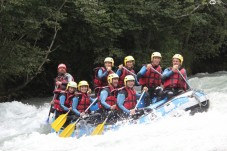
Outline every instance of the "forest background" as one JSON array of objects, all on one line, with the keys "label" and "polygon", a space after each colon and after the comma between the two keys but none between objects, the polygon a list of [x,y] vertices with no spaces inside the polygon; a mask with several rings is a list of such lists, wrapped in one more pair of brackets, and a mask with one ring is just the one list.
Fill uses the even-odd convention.
[{"label": "forest background", "polygon": [[132,55],[136,60],[135,69],[137,73],[142,65],[150,62],[151,52],[158,51],[163,55],[161,65],[163,69],[171,65],[171,58],[176,53],[182,54],[184,58],[184,65],[189,75],[204,72],[212,73],[218,71],[227,70],[227,2],[219,0],[147,0],[0,0],[0,7],[0,100],[3,101],[31,97],[42,97],[51,95],[54,88],[54,79],[57,74],[57,67],[59,63],[65,63],[67,66],[67,71],[72,74],[77,82],[81,80],[87,80],[92,85],[93,69],[98,66],[102,66],[104,58],[109,56],[114,58],[115,62],[115,71],[120,63],[121,65],[125,56]]}]

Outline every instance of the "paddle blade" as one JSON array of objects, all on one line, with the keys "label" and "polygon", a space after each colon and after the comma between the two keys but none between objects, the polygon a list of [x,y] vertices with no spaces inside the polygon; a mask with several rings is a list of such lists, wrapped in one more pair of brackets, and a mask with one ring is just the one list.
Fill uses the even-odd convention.
[{"label": "paddle blade", "polygon": [[67,119],[67,114],[63,114],[59,116],[51,125],[51,126],[57,133],[59,131],[66,121]]},{"label": "paddle blade", "polygon": [[60,135],[60,137],[70,137],[74,131],[75,129],[75,123],[71,124],[69,124],[62,132]]},{"label": "paddle blade", "polygon": [[91,135],[93,136],[94,135],[101,135],[103,133],[104,129],[105,122],[103,122],[103,123],[98,125],[93,131]]}]

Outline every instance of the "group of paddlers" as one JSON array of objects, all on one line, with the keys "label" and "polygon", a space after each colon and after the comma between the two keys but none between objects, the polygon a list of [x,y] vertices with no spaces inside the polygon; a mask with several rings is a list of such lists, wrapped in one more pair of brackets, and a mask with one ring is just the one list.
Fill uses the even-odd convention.
[{"label": "group of paddlers", "polygon": [[[119,65],[116,74],[112,69],[114,66],[114,59],[110,57],[105,58],[104,63],[104,67],[98,67],[94,69],[94,77],[93,82],[94,86],[95,98],[90,97],[91,91],[88,82],[84,80],[79,82],[78,85],[70,74],[66,72],[67,69],[65,64],[58,64],[58,75],[56,79],[56,88],[54,91],[54,99],[52,102],[55,114],[55,119],[60,115],[69,111],[68,123],[80,118],[88,117],[86,115],[91,115],[89,109],[91,104],[98,103],[98,108],[93,115],[99,115],[90,117],[95,117],[92,121],[98,123],[102,121],[107,117],[110,117],[109,121],[115,122],[120,118],[126,118],[136,114],[138,102],[137,101],[140,97],[145,100],[145,106],[148,106],[156,101],[150,101],[158,98],[161,99],[168,94],[176,95],[187,90],[186,80],[187,78],[186,70],[182,67],[183,59],[182,55],[176,53],[172,58],[172,67],[166,68],[163,73],[160,64],[162,57],[159,52],[153,52],[151,55],[151,63],[143,65],[137,75],[133,69],[135,62],[134,56],[128,56],[124,58],[124,64]],[[141,86],[141,90],[145,93],[140,94],[134,89],[134,85]]]}]

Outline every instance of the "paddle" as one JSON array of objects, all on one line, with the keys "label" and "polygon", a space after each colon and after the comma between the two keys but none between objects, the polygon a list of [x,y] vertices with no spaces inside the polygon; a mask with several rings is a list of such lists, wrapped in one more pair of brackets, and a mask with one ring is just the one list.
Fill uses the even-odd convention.
[{"label": "paddle", "polygon": [[191,91],[192,89],[192,88],[187,81],[179,70],[178,68],[177,70],[178,72],[181,76],[188,86]]},{"label": "paddle", "polygon": [[51,126],[57,133],[59,131],[66,121],[67,120],[67,116],[70,111],[70,110],[65,114],[61,114],[51,125]]},{"label": "paddle", "polygon": [[[75,122],[70,124],[64,129],[60,135],[60,137],[70,137],[73,132],[74,132],[76,124],[80,119],[79,117]],[[96,98],[89,106],[85,111],[86,113],[90,107],[96,102],[98,98]]]},{"label": "paddle", "polygon": [[103,123],[99,124],[93,131],[91,135],[93,136],[96,135],[101,135],[104,129],[104,126],[109,117],[112,112],[111,110],[108,114],[108,115],[105,119]]}]

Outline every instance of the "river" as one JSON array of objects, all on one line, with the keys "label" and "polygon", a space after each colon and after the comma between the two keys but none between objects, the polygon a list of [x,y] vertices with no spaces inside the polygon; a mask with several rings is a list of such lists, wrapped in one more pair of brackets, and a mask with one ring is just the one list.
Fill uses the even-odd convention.
[{"label": "river", "polygon": [[48,102],[53,98],[35,98],[28,100],[0,103],[0,151],[82,151],[112,151],[121,150],[144,151],[227,151],[227,71],[221,71],[212,74],[204,73],[197,74],[189,78],[189,84],[195,89],[200,89],[207,93],[210,101],[210,107],[207,113],[198,113],[193,116],[186,114],[180,117],[167,117],[150,124],[146,124],[125,126],[114,132],[110,131],[101,136],[89,136],[78,139],[74,138],[63,138],[57,137],[54,133],[50,133],[50,125],[44,123],[47,117],[49,108]]}]

